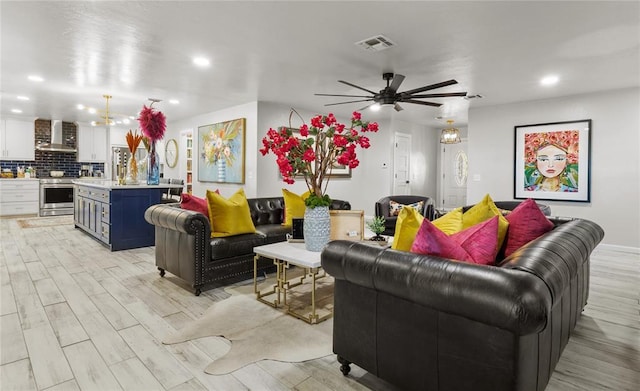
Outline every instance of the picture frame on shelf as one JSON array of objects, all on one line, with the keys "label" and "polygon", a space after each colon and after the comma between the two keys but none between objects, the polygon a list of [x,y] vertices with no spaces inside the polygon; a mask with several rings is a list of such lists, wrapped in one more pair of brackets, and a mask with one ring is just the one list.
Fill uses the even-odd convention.
[{"label": "picture frame on shelf", "polygon": [[205,182],[231,183],[240,184],[245,183],[245,160],[246,118],[239,118],[232,120],[198,127],[198,181]]},{"label": "picture frame on shelf", "polygon": [[590,202],[590,176],[591,160],[590,143],[592,127],[591,119],[526,125],[519,125],[514,127],[515,139],[514,146],[515,150],[514,169],[514,199],[520,199],[553,200],[579,202]]}]

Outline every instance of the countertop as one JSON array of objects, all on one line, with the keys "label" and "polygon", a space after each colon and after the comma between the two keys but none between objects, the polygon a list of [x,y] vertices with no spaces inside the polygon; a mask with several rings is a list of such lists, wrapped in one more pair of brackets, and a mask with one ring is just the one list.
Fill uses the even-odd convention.
[{"label": "countertop", "polygon": [[73,184],[104,189],[113,190],[139,189],[150,188],[159,188],[163,189],[172,188],[178,188],[182,189],[184,185],[161,184],[157,185],[147,185],[146,183],[136,184],[138,185],[131,184],[123,185],[119,185],[117,181],[104,180],[100,179],[76,179],[72,181]]},{"label": "countertop", "polygon": [[0,178],[0,181],[34,181],[39,182],[39,179],[41,178]]}]

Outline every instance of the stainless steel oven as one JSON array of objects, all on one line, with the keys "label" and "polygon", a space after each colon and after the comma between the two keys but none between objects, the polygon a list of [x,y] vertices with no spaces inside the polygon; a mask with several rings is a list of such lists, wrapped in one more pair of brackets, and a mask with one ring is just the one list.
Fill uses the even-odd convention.
[{"label": "stainless steel oven", "polygon": [[73,200],[74,192],[73,184],[71,182],[72,178],[46,178],[44,179],[40,179],[40,216],[72,215],[74,210],[74,204]]}]

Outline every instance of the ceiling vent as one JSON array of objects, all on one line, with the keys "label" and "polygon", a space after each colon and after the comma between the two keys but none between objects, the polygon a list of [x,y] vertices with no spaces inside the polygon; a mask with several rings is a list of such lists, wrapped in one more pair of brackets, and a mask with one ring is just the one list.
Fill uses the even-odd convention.
[{"label": "ceiling vent", "polygon": [[355,43],[357,45],[368,51],[381,51],[396,45],[396,44],[386,37],[382,35],[378,35]]}]

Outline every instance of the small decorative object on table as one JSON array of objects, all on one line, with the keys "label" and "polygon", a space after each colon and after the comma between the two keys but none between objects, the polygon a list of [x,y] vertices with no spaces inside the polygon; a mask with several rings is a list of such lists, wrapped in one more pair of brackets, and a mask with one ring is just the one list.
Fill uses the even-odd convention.
[{"label": "small decorative object on table", "polygon": [[138,119],[142,133],[149,139],[148,160],[147,169],[148,167],[147,184],[150,185],[155,185],[159,184],[159,156],[156,149],[156,141],[162,139],[166,130],[166,118],[163,113],[152,108],[152,105],[160,100],[150,98],[151,102],[150,106],[143,105],[143,108]]},{"label": "small decorative object on table", "polygon": [[[271,127],[262,141],[263,147],[260,151],[264,156],[271,151],[276,155],[276,161],[284,182],[294,184],[296,175],[303,175],[311,195],[305,200],[304,233],[306,250],[318,252],[322,250],[330,238],[330,224],[329,207],[331,200],[326,191],[333,167],[345,166],[354,169],[359,165],[355,150],[359,146],[366,149],[370,146],[369,138],[363,135],[366,131],[377,132],[379,125],[375,122],[363,122],[359,112],[353,112],[350,129],[338,122],[333,114],[315,116],[311,120],[311,127],[303,123],[299,130],[301,137],[295,137],[291,128],[280,128],[278,132]],[[289,118],[290,123],[293,113],[299,114],[292,108]]]},{"label": "small decorative object on table", "polygon": [[378,216],[373,218],[370,222],[367,223],[367,227],[376,234],[372,237],[368,240],[379,242],[380,245],[384,245],[387,243],[387,239],[380,235],[385,229],[385,218],[382,216]]},{"label": "small decorative object on table", "polygon": [[138,184],[138,164],[135,155],[138,147],[143,137],[136,131],[135,133],[130,129],[126,135],[126,139],[131,155],[127,167],[127,173],[126,182],[130,184]]}]

